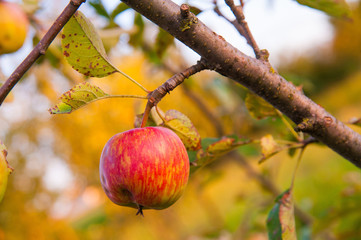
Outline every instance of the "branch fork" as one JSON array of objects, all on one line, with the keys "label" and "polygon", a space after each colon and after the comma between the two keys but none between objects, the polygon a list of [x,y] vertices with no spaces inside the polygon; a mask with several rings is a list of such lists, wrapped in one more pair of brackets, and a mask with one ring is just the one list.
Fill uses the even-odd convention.
[{"label": "branch fork", "polygon": [[200,61],[185,70],[174,75],[156,89],[148,94],[148,101],[146,105],[142,120],[141,126],[139,127],[145,127],[147,121],[149,116],[149,114],[152,108],[158,104],[167,93],[169,93],[182,83],[183,83],[185,79],[203,70],[208,68],[204,60],[202,58]]}]

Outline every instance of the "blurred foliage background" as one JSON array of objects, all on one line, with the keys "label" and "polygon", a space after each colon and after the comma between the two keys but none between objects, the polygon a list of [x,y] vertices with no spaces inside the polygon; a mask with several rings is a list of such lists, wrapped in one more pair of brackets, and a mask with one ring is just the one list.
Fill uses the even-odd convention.
[{"label": "blurred foliage background", "polygon": [[[91,104],[68,115],[50,115],[46,110],[56,103],[60,95],[76,84],[86,80],[113,94],[141,94],[135,86],[119,74],[100,79],[87,79],[73,70],[65,61],[61,54],[60,40],[56,39],[44,57],[36,63],[12,92],[0,109],[0,137],[8,148],[8,160],[15,170],[9,179],[8,189],[0,208],[0,239],[167,239],[243,239],[258,240],[267,239],[265,221],[276,196],[289,187],[297,158],[292,152],[283,151],[261,164],[257,164],[262,155],[259,144],[246,145],[223,157],[192,175],[184,196],[173,206],[163,211],[145,210],[145,218],[135,216],[135,210],[114,205],[104,194],[99,181],[98,162],[103,146],[113,134],[133,128],[134,117],[144,111],[146,101],[120,99],[104,100]],[[296,177],[294,193],[297,231],[300,239],[361,239],[361,215],[358,208],[361,198],[361,173],[358,169],[321,144],[311,144],[305,151]],[[361,2],[351,4],[354,20],[330,19],[335,32],[332,41],[306,55],[296,55],[276,67],[286,79],[303,88],[306,94],[341,120],[347,122],[352,118],[361,116]],[[210,71],[205,71],[188,79],[185,83],[163,99],[159,106],[162,110],[175,109],[181,111],[191,119],[203,138],[234,134],[256,140],[269,133],[276,139],[291,139],[291,134],[280,119],[273,117],[261,120],[252,119],[245,106],[246,89]],[[86,5],[91,19],[100,26],[99,30],[111,60],[123,71],[149,89],[154,89],[175,73],[187,65],[173,38],[137,14],[133,14],[133,28],[121,29],[114,20],[117,16],[131,12],[121,4],[111,13],[104,11],[100,1],[88,1]],[[21,3],[31,18],[32,24],[30,35],[35,44],[55,17],[44,11],[44,2],[33,0],[25,0]],[[360,133],[360,128],[351,126]]]}]

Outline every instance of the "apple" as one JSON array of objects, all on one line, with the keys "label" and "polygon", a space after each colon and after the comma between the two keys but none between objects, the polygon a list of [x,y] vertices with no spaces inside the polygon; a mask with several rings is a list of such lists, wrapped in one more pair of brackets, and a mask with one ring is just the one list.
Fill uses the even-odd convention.
[{"label": "apple", "polygon": [[11,53],[17,51],[23,44],[26,38],[27,33],[29,25],[29,21],[25,13],[18,4],[13,3],[0,0],[0,54]]},{"label": "apple", "polygon": [[0,140],[0,202],[1,202],[5,193],[7,185],[9,175],[13,170],[9,165],[6,159],[7,153],[7,151],[5,146]]},{"label": "apple", "polygon": [[162,127],[145,127],[132,129],[115,135],[107,142],[101,154],[99,171],[102,186],[109,199],[116,204],[123,206],[133,207],[139,209],[136,215],[140,214],[143,215],[143,209],[164,209],[170,206],[178,200],[186,186],[189,175],[189,160],[185,146],[177,135],[169,129]]}]

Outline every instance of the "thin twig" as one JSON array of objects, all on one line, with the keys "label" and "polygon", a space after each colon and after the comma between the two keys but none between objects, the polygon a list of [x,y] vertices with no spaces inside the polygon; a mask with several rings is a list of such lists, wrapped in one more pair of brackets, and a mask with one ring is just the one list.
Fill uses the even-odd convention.
[{"label": "thin twig", "polygon": [[63,27],[77,10],[83,2],[87,0],[71,0],[44,36],[40,41],[23,61],[15,70],[7,80],[0,88],[0,107],[3,102],[8,94],[19,81],[22,77],[30,68],[40,56],[44,55],[47,49],[51,43],[59,33]]},{"label": "thin twig", "polygon": [[232,24],[241,35],[244,36],[247,41],[247,42],[253,49],[257,59],[261,59],[268,60],[268,56],[262,57],[267,54],[264,50],[260,50],[249,28],[244,16],[243,9],[244,4],[241,0],[241,5],[237,6],[235,5],[233,0],[225,0],[226,4],[228,5],[235,16],[237,20],[231,20],[226,17],[219,9],[216,4],[217,4],[216,0],[214,2],[215,6],[214,10],[217,14],[225,19]]},{"label": "thin twig", "polygon": [[243,36],[248,40],[246,41],[250,44],[254,51],[257,59],[259,59],[262,57],[262,53],[259,48],[248,26],[248,24],[245,20],[245,17],[243,11],[243,5],[236,6],[233,0],[225,0],[226,4],[228,5],[235,16],[237,21],[242,27],[244,30],[245,35]]},{"label": "thin twig", "polygon": [[150,111],[154,106],[158,104],[161,99],[168,93],[174,89],[179,85],[187,78],[205,69],[207,69],[205,62],[201,59],[200,61],[185,70],[174,75],[164,83],[148,95],[148,100],[144,113],[142,121],[141,128],[145,126],[149,116]]},{"label": "thin twig", "polygon": [[[205,100],[202,98],[195,92],[188,87],[187,84],[182,84],[182,86],[181,87],[184,93],[206,117],[213,126],[219,137],[224,135],[224,128],[221,120],[210,108],[207,104]],[[170,65],[165,62],[161,64],[165,69],[173,74],[177,74],[177,70],[172,66]]]}]

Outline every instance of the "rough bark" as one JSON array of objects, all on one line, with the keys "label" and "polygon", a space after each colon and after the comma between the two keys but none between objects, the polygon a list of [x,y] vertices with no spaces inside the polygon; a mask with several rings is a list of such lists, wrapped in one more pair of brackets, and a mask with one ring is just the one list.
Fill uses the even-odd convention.
[{"label": "rough bark", "polygon": [[200,55],[212,69],[225,76],[241,84],[263,98],[286,115],[297,124],[297,129],[309,134],[325,144],[361,169],[361,136],[345,125],[330,114],[320,106],[307,97],[292,84],[286,80],[276,72],[274,70],[267,61],[255,59],[246,55],[231,45],[221,36],[215,33],[211,30],[184,7],[182,8],[170,0],[122,0],[129,6],[168,32]]}]

